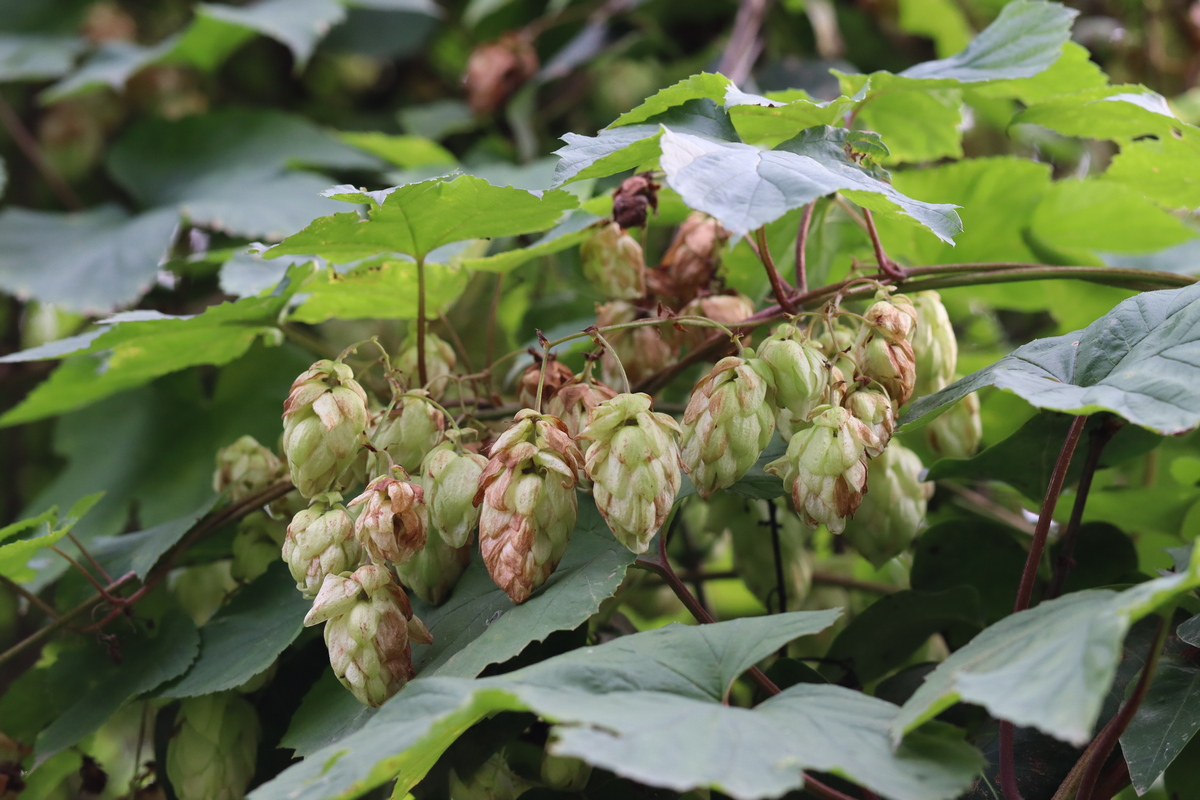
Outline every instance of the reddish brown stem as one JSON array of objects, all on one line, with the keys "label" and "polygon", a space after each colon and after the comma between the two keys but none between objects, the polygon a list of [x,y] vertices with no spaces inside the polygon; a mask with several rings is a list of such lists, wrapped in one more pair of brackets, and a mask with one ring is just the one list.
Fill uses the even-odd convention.
[{"label": "reddish brown stem", "polygon": [[827,785],[814,778],[809,773],[804,773],[804,790],[826,800],[854,800],[856,799]]},{"label": "reddish brown stem", "polygon": [[807,241],[816,203],[812,202],[805,207],[799,226],[795,249],[795,272],[796,290],[802,294],[808,291],[806,260],[806,251]]},{"label": "reddish brown stem", "polygon": [[999,779],[1002,792],[1006,800],[1023,800],[1016,782],[1014,747],[1014,736],[1015,732],[1013,722],[1001,721],[999,725]]},{"label": "reddish brown stem", "polygon": [[44,155],[40,146],[13,108],[0,96],[0,123],[10,135],[14,142],[43,178],[51,191],[63,206],[72,211],[80,210],[83,206],[78,197],[64,178]]},{"label": "reddish brown stem", "polygon": [[418,258],[417,263],[418,289],[417,344],[418,379],[420,384],[423,388],[428,383],[425,346],[427,331],[425,272],[423,258]]},{"label": "reddish brown stem", "polygon": [[897,281],[903,281],[907,276],[905,271],[887,257],[878,233],[870,210],[863,208],[863,214],[869,236],[872,243],[880,271],[890,278]]},{"label": "reddish brown stem", "polygon": [[766,236],[765,226],[758,229],[756,236],[758,241],[757,253],[766,270],[777,301],[781,309],[787,313],[794,313],[796,308],[790,297],[790,293],[778,271],[771,256]]}]

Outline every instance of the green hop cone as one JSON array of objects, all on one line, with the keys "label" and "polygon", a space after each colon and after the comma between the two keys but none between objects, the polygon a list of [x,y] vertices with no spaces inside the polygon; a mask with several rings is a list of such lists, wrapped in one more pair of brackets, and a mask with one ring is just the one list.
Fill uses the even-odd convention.
[{"label": "green hop cone", "polygon": [[406,376],[409,389],[427,388],[434,399],[438,399],[447,391],[457,360],[453,347],[435,334],[427,331],[425,337],[426,383],[423,388],[419,383],[419,373],[418,354],[415,334],[410,335],[402,345],[400,351],[393,361],[393,365]]},{"label": "green hop cone", "polygon": [[593,496],[599,511],[618,540],[635,554],[644,553],[669,513],[681,483],[680,459],[677,441],[680,427],[669,415],[652,412],[652,400],[647,394],[620,394],[596,407],[580,438],[592,441],[585,456],[584,471],[593,483]]},{"label": "green hop cone", "polygon": [[296,514],[288,526],[282,554],[300,591],[307,597],[315,597],[320,589],[326,575],[352,571],[360,565],[364,557],[360,546],[354,537],[354,519],[343,504],[341,495],[336,493],[324,493],[313,498],[308,508]]},{"label": "green hop cone", "polygon": [[550,576],[563,555],[576,521],[578,510],[575,489],[584,460],[562,420],[525,408],[517,413],[513,422],[491,446],[489,461],[482,474],[473,501],[481,510],[479,527],[481,552],[493,580],[516,603],[521,603]]},{"label": "green hop cone", "polygon": [[979,401],[976,393],[970,393],[954,404],[922,429],[929,445],[940,456],[957,459],[966,459],[974,455],[978,449],[982,438],[982,426]]},{"label": "green hop cone", "polygon": [[213,488],[217,493],[228,489],[231,501],[235,502],[261,491],[284,476],[283,463],[275,454],[252,437],[247,435],[240,438],[232,444],[218,451],[217,466],[213,479]]},{"label": "green hop cone", "polygon": [[[780,611],[780,603],[774,544],[765,501],[751,500],[724,493],[707,502],[717,506],[719,516],[731,536],[734,567],[747,587],[769,611]],[[807,534],[797,517],[784,512],[777,512],[780,557],[787,610],[797,610],[810,590],[812,573],[812,559],[805,546]]]},{"label": "green hop cone", "polygon": [[937,292],[930,290],[916,293],[913,298],[918,320],[912,340],[916,367],[916,378],[913,395],[920,397],[939,391],[950,383],[956,370],[958,349],[956,337],[947,312]]},{"label": "green hop cone", "polygon": [[586,425],[593,409],[617,395],[616,391],[603,383],[592,380],[585,373],[585,379],[564,385],[554,395],[546,406],[548,413],[559,418],[563,421],[572,437],[577,438]]},{"label": "green hop cone", "polygon": [[325,621],[324,635],[333,669],[340,682],[363,704],[377,708],[403,687],[414,674],[411,655],[411,643],[430,643],[432,638],[423,624],[414,616],[407,596],[385,567],[367,564],[348,575],[327,575],[304,623],[308,627]]},{"label": "green hop cone", "polygon": [[747,348],[743,355],[723,358],[694,387],[683,417],[681,449],[683,462],[699,494],[706,499],[719,490],[730,486],[742,477],[757,460],[773,435],[775,428],[775,386],[771,368]]},{"label": "green hop cone", "polygon": [[170,739],[167,750],[167,773],[176,796],[181,800],[242,800],[255,772],[260,726],[253,706],[233,690],[219,693],[184,699],[181,703],[177,719],[178,732]]},{"label": "green hop cone", "polygon": [[879,457],[868,461],[868,478],[871,489],[864,497],[853,519],[847,523],[844,533],[847,539],[855,549],[878,568],[906,549],[916,536],[924,521],[928,500],[933,494],[933,484],[919,481],[923,466],[919,457],[912,451],[894,441]]},{"label": "green hop cone", "polygon": [[482,473],[488,462],[484,456],[469,452],[460,452],[452,442],[447,442],[429,451],[421,467],[425,499],[430,525],[440,536],[428,538],[441,538],[450,548],[461,548],[468,544],[479,523],[480,512],[473,502]]},{"label": "green hop cone", "polygon": [[170,579],[170,587],[175,599],[198,627],[203,626],[216,612],[222,606],[229,595],[238,588],[238,584],[231,575],[231,559],[221,560],[182,568],[173,573]]},{"label": "green hop cone", "polygon": [[424,508],[424,490],[419,484],[412,482],[407,472],[402,467],[394,466],[389,474],[378,476],[369,483],[363,493],[348,503],[348,508],[364,505],[355,522],[355,537],[371,561],[377,564],[384,563],[401,564],[412,558],[425,544],[427,534]]},{"label": "green hop cone", "polygon": [[871,431],[872,437],[866,442],[866,450],[868,457],[874,458],[884,451],[892,437],[895,425],[895,414],[891,398],[885,393],[876,389],[858,388],[846,397],[842,404]]},{"label": "green hop cone", "polygon": [[772,333],[758,348],[758,356],[770,366],[775,382],[775,401],[778,408],[778,424],[781,429],[795,430],[806,422],[814,409],[823,402],[828,389],[830,373],[828,363],[819,345],[793,325],[785,323],[776,327]]},{"label": "green hop cone", "polygon": [[452,768],[449,777],[449,795],[452,800],[515,800],[533,787],[531,783],[517,774],[508,763],[502,751],[494,754],[465,779],[459,776],[458,772]]},{"label": "green hop cone", "polygon": [[426,454],[442,440],[445,427],[445,417],[441,410],[426,400],[430,393],[423,390],[412,390],[398,400],[389,415],[382,415],[372,436],[372,445],[379,451],[388,453],[395,463],[411,473],[417,473]]},{"label": "green hop cone", "polygon": [[848,519],[859,506],[867,485],[866,445],[874,436],[868,428],[844,407],[829,407],[816,414],[811,420],[812,426],[793,435],[784,456],[766,465],[765,470],[780,477],[791,494],[794,506],[803,521],[812,529],[823,523],[833,533],[842,533]]},{"label": "green hop cone", "polygon": [[340,362],[324,360],[317,362],[294,382],[284,407],[284,427],[283,446],[293,483],[303,496],[310,497],[330,489],[341,473],[355,460],[362,445],[368,421],[367,397],[361,386],[354,380],[352,370]]},{"label": "green hop cone", "polygon": [[457,547],[448,544],[441,536],[432,534],[427,537],[425,546],[411,559],[395,568],[402,583],[409,588],[420,598],[431,605],[439,605],[448,597],[468,565],[472,548],[470,544]]},{"label": "green hop cone", "polygon": [[582,792],[588,784],[592,771],[591,765],[575,757],[554,755],[547,751],[544,754],[540,770],[541,782],[553,789],[563,792]]},{"label": "green hop cone", "polygon": [[273,518],[263,511],[255,511],[239,521],[232,545],[233,560],[231,567],[231,574],[234,579],[241,582],[250,582],[261,576],[278,557],[286,532],[286,526],[282,521]]},{"label": "green hop cone", "polygon": [[580,252],[584,276],[602,296],[613,299],[631,300],[641,298],[645,293],[645,264],[641,245],[615,222],[610,222],[596,229],[581,245]]}]

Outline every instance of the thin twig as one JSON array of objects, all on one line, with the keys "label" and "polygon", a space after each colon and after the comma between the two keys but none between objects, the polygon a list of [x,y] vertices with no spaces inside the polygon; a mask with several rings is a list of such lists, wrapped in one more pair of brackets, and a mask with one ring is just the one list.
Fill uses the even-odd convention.
[{"label": "thin twig", "polygon": [[878,233],[870,210],[863,208],[863,216],[874,250],[880,271],[894,280],[903,281],[906,277],[905,271],[887,257]]},{"label": "thin twig", "polygon": [[68,183],[43,153],[39,144],[15,111],[4,98],[0,96],[0,123],[10,135],[14,142],[43,178],[51,191],[63,206],[72,211],[82,210],[83,205]]},{"label": "thin twig", "polygon": [[1029,536],[1033,535],[1035,526],[1027,521],[1024,517],[977,491],[959,485],[949,481],[938,481],[937,486],[948,490],[957,495],[974,510],[985,512],[999,521]]},{"label": "thin twig", "polygon": [[111,583],[112,578],[103,567],[82,544],[72,532],[67,532],[67,537],[77,548],[92,566],[107,582]]},{"label": "thin twig", "polygon": [[3,585],[16,594],[26,599],[31,605],[35,606],[50,618],[54,620],[58,619],[59,615],[56,609],[37,595],[4,575],[0,574],[0,585]]},{"label": "thin twig", "polygon": [[807,241],[816,203],[815,201],[805,207],[799,226],[795,249],[795,272],[796,290],[802,294],[808,291],[806,260],[806,253]]},{"label": "thin twig", "polygon": [[804,781],[803,789],[826,800],[854,800],[856,799],[819,781],[807,773],[803,773]]},{"label": "thin twig", "polygon": [[771,256],[766,236],[766,229],[764,225],[758,229],[756,234],[758,241],[757,254],[765,268],[778,304],[787,313],[794,313],[795,307],[790,298],[790,293],[778,271]]},{"label": "thin twig", "polygon": [[900,587],[882,583],[862,580],[834,573],[819,571],[814,571],[811,575],[812,584],[836,586],[854,590],[883,595],[891,594],[901,591]]},{"label": "thin twig", "polygon": [[761,49],[759,36],[769,5],[769,0],[741,0],[731,35],[718,67],[718,71],[726,76],[736,85],[743,83],[749,75]]}]

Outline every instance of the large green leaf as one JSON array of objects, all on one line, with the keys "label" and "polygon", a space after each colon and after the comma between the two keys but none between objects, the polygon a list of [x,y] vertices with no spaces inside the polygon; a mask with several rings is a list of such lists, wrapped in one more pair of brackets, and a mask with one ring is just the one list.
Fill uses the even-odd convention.
[{"label": "large green leaf", "polygon": [[796,99],[786,103],[773,102],[765,98],[733,93],[732,86],[726,99],[727,111],[738,133],[745,142],[770,146],[791,138],[806,128],[819,125],[833,125],[839,122],[845,114],[856,106],[856,102],[845,96],[822,102],[807,98]]},{"label": "large green leaf", "polygon": [[0,288],[21,298],[34,299],[84,313],[103,313],[137,299],[150,288],[179,219],[176,211],[161,209],[134,216],[115,206],[104,206],[84,212],[61,213],[9,208],[0,213]]},{"label": "large green leaf", "polygon": [[30,562],[41,550],[54,546],[71,531],[77,521],[101,499],[102,493],[87,496],[76,502],[64,519],[58,521],[56,509],[52,509],[37,516],[8,526],[0,530],[0,542],[30,528],[35,528],[44,524],[48,530],[44,535],[21,539],[0,545],[0,575],[17,583],[26,583],[36,575],[36,570],[30,567]]},{"label": "large green leaf", "polygon": [[961,145],[962,133],[961,92],[953,90],[885,91],[863,103],[858,118],[864,128],[882,135],[892,153],[889,162],[911,162],[934,161],[941,158],[960,158],[963,154]]},{"label": "large green leaf", "polygon": [[1144,794],[1175,760],[1200,729],[1200,667],[1185,654],[1164,652],[1158,663],[1149,691],[1120,740],[1123,754],[1128,765],[1131,780],[1138,794]]},{"label": "large green leaf", "polygon": [[851,198],[865,206],[904,213],[932,231],[940,238],[949,242],[962,228],[953,207],[911,200],[857,166],[831,159],[799,137],[768,152],[749,145],[716,141],[664,129],[661,139],[662,153],[661,161],[669,185],[692,207],[717,217],[730,232],[742,236],[826,194],[849,190]]},{"label": "large green leaf", "polygon": [[1122,144],[1121,151],[1112,161],[1102,179],[1120,183],[1130,189],[1172,208],[1194,208],[1200,206],[1200,131],[1187,125],[1178,137],[1171,135],[1145,138]]},{"label": "large green leaf", "polygon": [[554,749],[648,784],[676,789],[711,787],[737,798],[771,797],[802,785],[801,768],[840,773],[898,800],[951,797],[964,788],[980,765],[978,754],[942,729],[923,733],[892,754],[885,731],[897,707],[838,687],[796,686],[752,711],[722,705],[734,678],[788,639],[820,631],[836,619],[837,611],[802,612],[695,627],[673,626],[574,651],[497,678],[477,679],[419,678],[392,700],[359,732],[297,765],[254,793],[255,799],[353,797],[398,775],[397,792],[411,788],[458,735],[486,715],[500,711],[531,710],[556,724]]},{"label": "large green leaf", "polygon": [[1031,232],[1038,240],[1053,247],[1119,253],[1146,253],[1181,244],[1196,238],[1196,233],[1179,219],[1139,195],[1138,190],[1108,180],[1058,181],[1045,192],[1031,220]]},{"label": "large green leaf", "polygon": [[213,508],[218,496],[214,495],[193,512],[185,516],[156,525],[143,531],[110,537],[99,537],[91,541],[88,546],[89,552],[105,569],[110,575],[121,576],[133,571],[139,580],[145,580],[149,572],[168,551],[201,519]]},{"label": "large green leaf", "polygon": [[995,718],[1034,728],[1075,745],[1084,745],[1090,738],[1121,658],[1123,638],[1133,623],[1200,585],[1200,558],[1195,558],[1184,572],[1164,576],[1123,591],[1093,590],[1068,594],[1000,620],[942,662],[904,706],[890,728],[895,742],[957,701],[983,705]]},{"label": "large green leaf", "polygon": [[958,587],[969,587],[975,590],[985,621],[993,622],[1011,614],[1027,554],[1026,550],[1016,539],[1012,529],[986,519],[950,519],[923,531],[916,541],[910,578],[912,588],[927,595],[945,592]]},{"label": "large green leaf", "polygon": [[969,393],[990,385],[1016,393],[1036,407],[1078,414],[1110,411],[1137,425],[1168,435],[1182,433],[1200,425],[1200,395],[1194,390],[1200,379],[1200,284],[1177,289],[1143,293],[1126,300],[1084,330],[1062,336],[1036,340],[1021,347],[994,364],[912,404],[901,420],[905,425],[932,416]]},{"label": "large green leaf", "polygon": [[1145,135],[1170,136],[1173,130],[1188,128],[1173,113],[1163,97],[1140,86],[1109,86],[1051,98],[1033,105],[1013,118],[1013,122],[1037,124],[1067,135],[1098,139],[1128,140]]},{"label": "large green leaf", "polygon": [[191,697],[233,689],[270,667],[277,657],[302,632],[304,616],[312,604],[298,592],[287,565],[278,560],[265,573],[238,593],[234,599],[201,628],[199,655],[182,678],[157,692],[158,696],[174,698]]},{"label": "large green leaf", "polygon": [[265,258],[287,255],[316,255],[335,263],[346,263],[378,255],[397,253],[423,258],[436,248],[458,241],[531,233],[551,228],[565,212],[577,206],[577,198],[561,190],[538,194],[514,188],[493,186],[484,180],[464,174],[448,179],[434,179],[364,194],[351,186],[341,186],[325,191],[326,197],[370,206],[366,220],[353,211],[319,219],[266,252]]},{"label": "large green leaf", "polygon": [[[306,299],[289,317],[294,320],[314,324],[333,319],[415,319],[418,315],[418,277],[415,262],[399,260],[385,260],[341,274],[331,269],[322,271],[306,282],[303,288]],[[466,287],[469,277],[468,271],[457,264],[426,264],[425,302],[428,314],[434,315],[454,302]]]},{"label": "large green leaf", "polygon": [[462,263],[467,269],[494,272],[506,272],[535,258],[559,252],[582,243],[589,236],[591,226],[602,218],[584,209],[580,209],[573,212],[563,221],[527,247],[505,250],[485,257],[465,259]]},{"label": "large green leaf", "polygon": [[338,0],[259,0],[259,2],[242,7],[201,3],[199,11],[206,17],[234,24],[266,35],[284,44],[292,51],[298,71],[307,61],[318,43],[331,28],[345,18],[346,10]]},{"label": "large green leaf", "polygon": [[691,100],[705,99],[715,102],[722,102],[733,83],[724,75],[709,73],[698,73],[661,90],[615,120],[608,128],[614,128],[642,123],[674,107],[682,105]]}]

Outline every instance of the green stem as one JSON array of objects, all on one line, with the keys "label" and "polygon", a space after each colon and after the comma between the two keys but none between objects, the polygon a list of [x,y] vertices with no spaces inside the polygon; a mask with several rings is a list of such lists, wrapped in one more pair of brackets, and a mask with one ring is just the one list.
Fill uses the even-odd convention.
[{"label": "green stem", "polygon": [[[590,331],[593,339],[611,355],[616,365],[620,375],[625,394],[631,393],[631,385],[622,362],[617,353],[609,341],[600,333],[598,328],[592,328]],[[541,391],[541,386],[539,383],[539,399]]]}]

